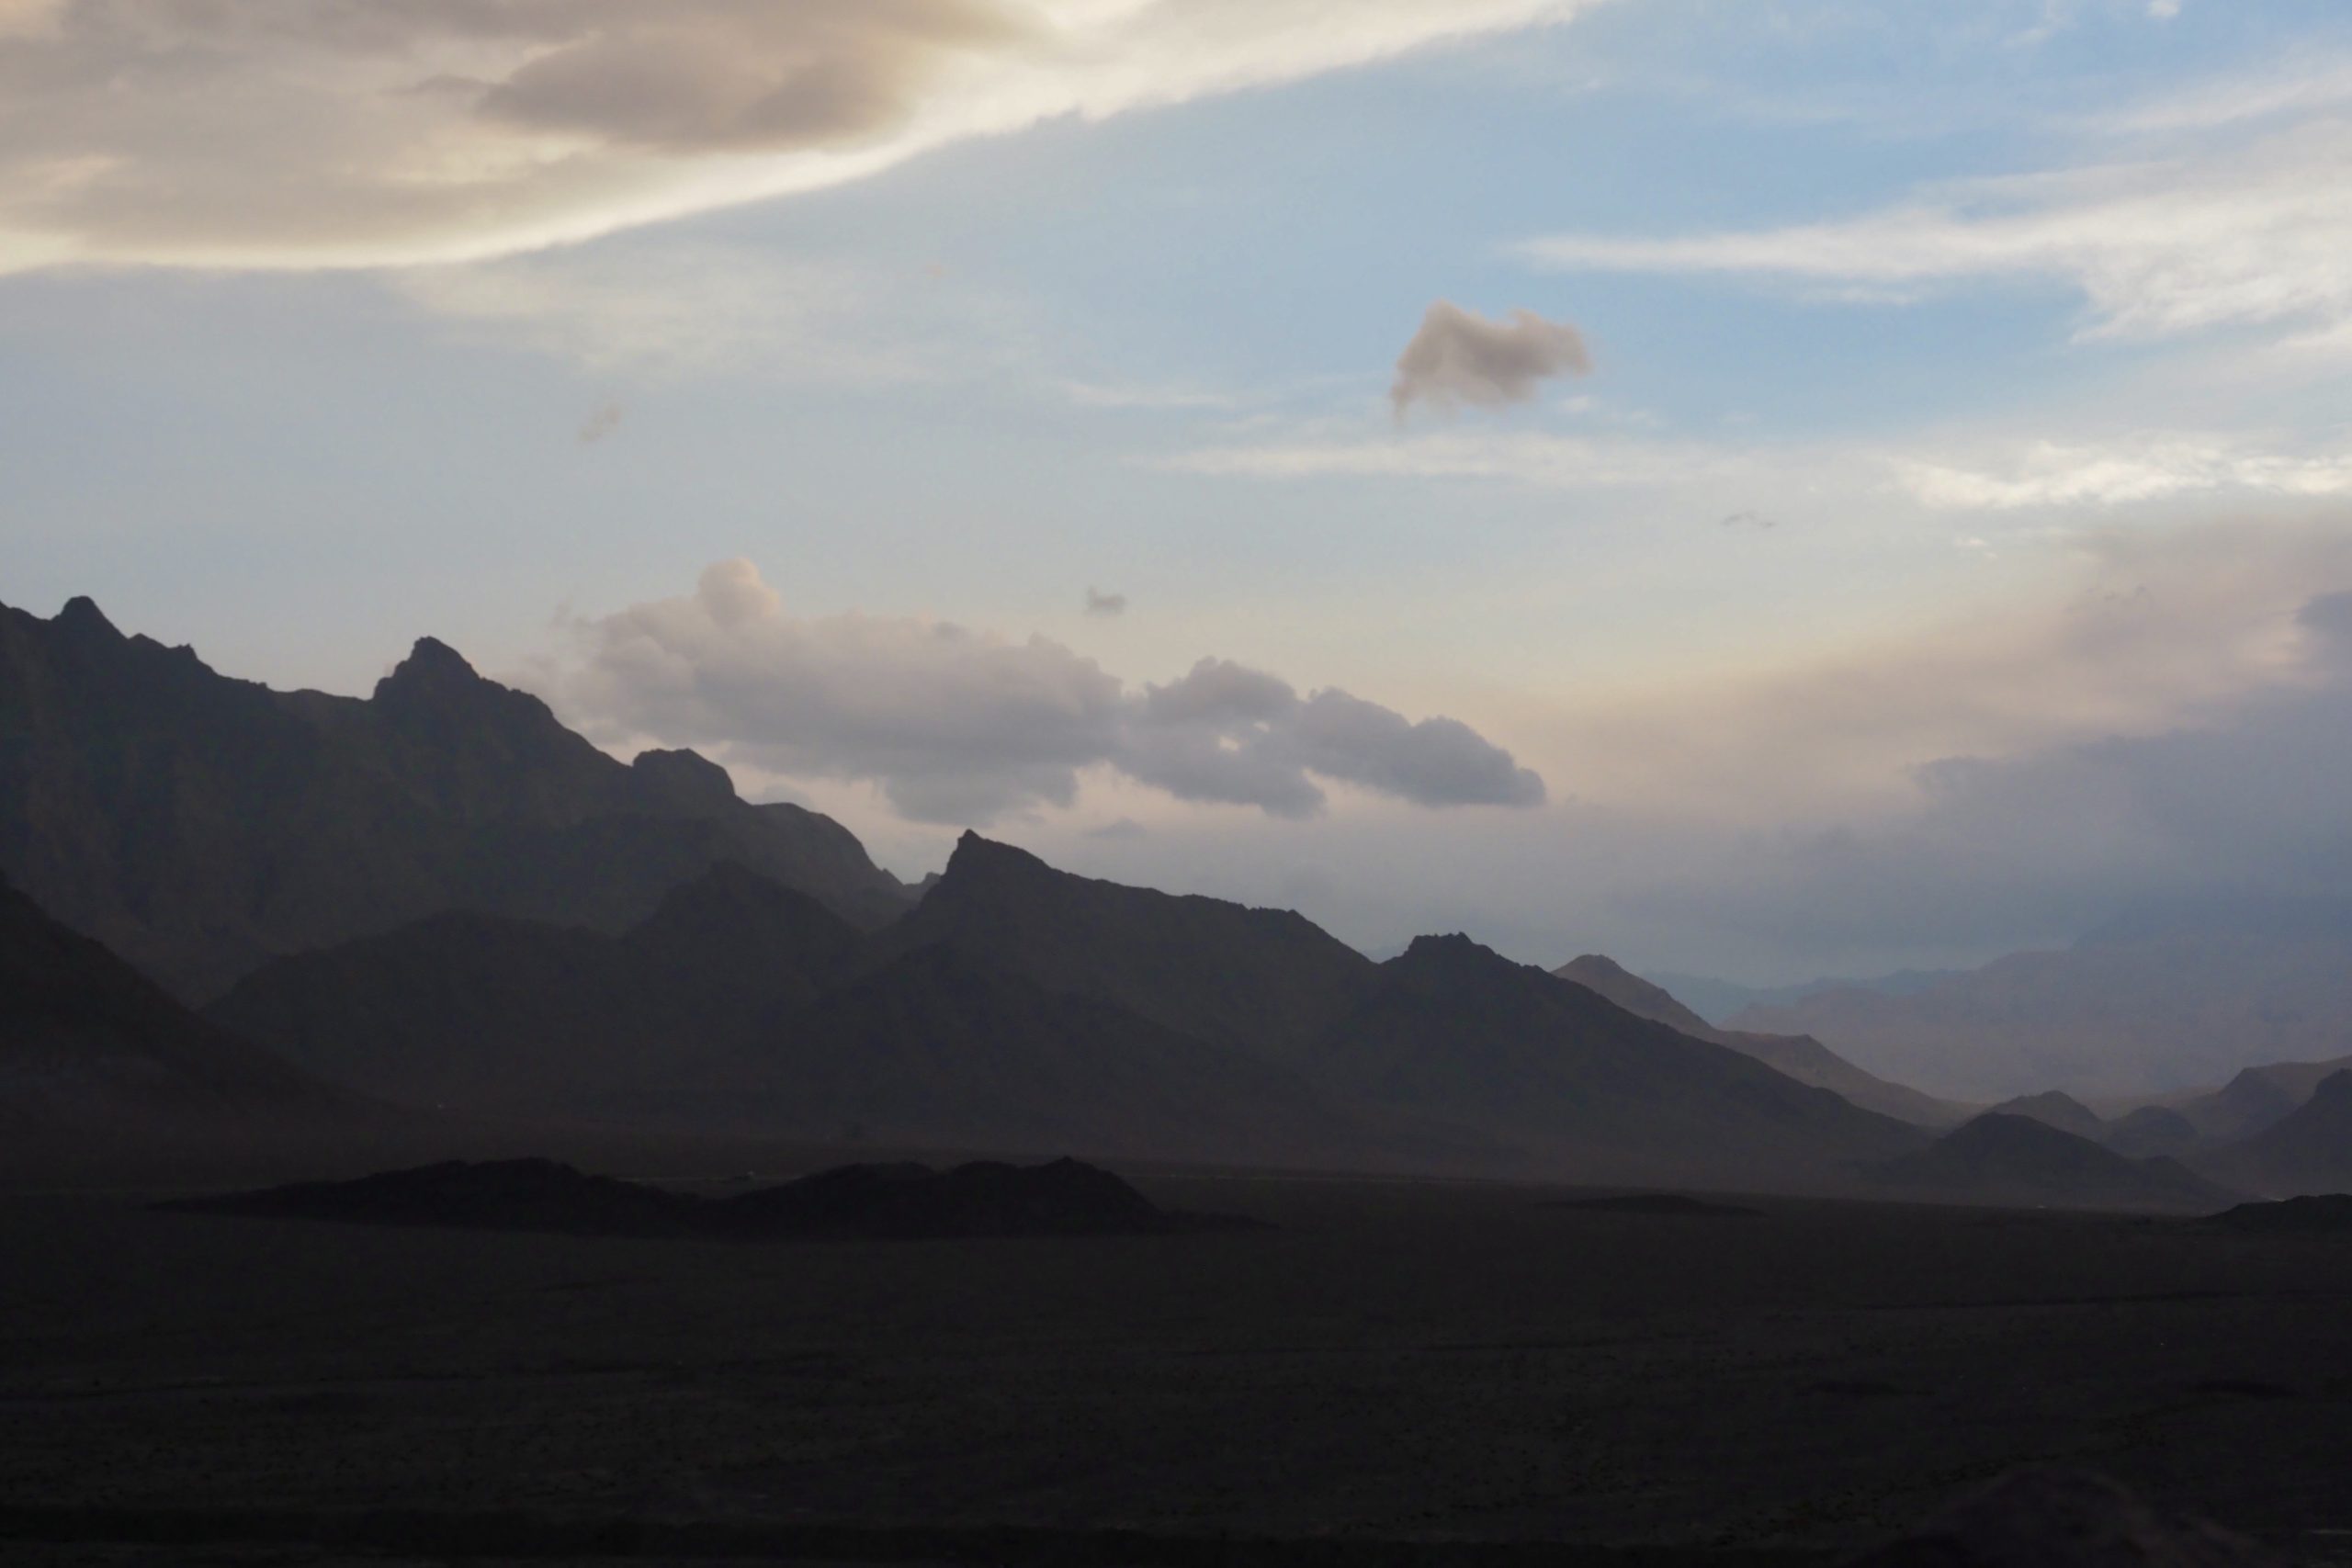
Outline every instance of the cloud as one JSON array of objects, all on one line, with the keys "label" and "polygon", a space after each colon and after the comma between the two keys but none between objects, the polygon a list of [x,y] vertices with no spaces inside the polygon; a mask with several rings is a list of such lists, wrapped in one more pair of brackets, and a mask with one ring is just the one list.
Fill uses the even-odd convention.
[{"label": "cloud", "polygon": [[578,439],[583,444],[597,444],[617,430],[625,416],[625,409],[617,402],[606,402],[593,410],[578,429]]},{"label": "cloud", "polygon": [[1090,586],[1085,592],[1084,606],[1087,615],[1101,616],[1116,616],[1124,615],[1128,606],[1128,599],[1125,593],[1101,592]]},{"label": "cloud", "polygon": [[0,272],[74,261],[239,267],[371,266],[481,259],[865,177],[929,150],[1065,117],[1091,119],[1370,64],[1419,49],[1567,18],[1596,0],[1364,0],[1337,11],[1306,0],[106,0],[10,1],[0,12]]},{"label": "cloud", "polygon": [[2352,332],[2352,272],[2341,261],[2352,245],[2352,186],[2340,176],[2352,156],[2352,125],[2323,115],[2258,140],[2165,157],[1970,183],[1847,220],[1658,240],[1566,234],[1523,243],[1523,256],[1548,268],[1762,275],[1883,299],[1972,282],[2061,280],[2089,304],[2089,334],[2150,339],[2232,327],[2312,336]]},{"label": "cloud", "polygon": [[2232,491],[2292,497],[2324,497],[2352,493],[2352,451],[2299,453],[2260,445],[2243,437],[2175,433],[2147,434],[2086,445],[2037,440],[1987,466],[1906,457],[1894,459],[1900,486],[1922,504],[1938,509],[2007,511],[2046,506],[2111,505],[2157,501],[2206,492]]},{"label": "cloud", "polygon": [[1497,408],[1532,400],[1539,382],[1565,374],[1589,374],[1591,363],[1582,336],[1574,326],[1550,321],[1523,309],[1514,310],[1506,322],[1494,322],[1442,299],[1430,306],[1420,325],[1398,357],[1389,399],[1400,419],[1417,400],[1448,410],[1462,406]]},{"label": "cloud", "polygon": [[1744,528],[1768,532],[1777,526],[1777,519],[1753,509],[1743,509],[1724,515],[1718,520],[1720,526],[1730,528]]},{"label": "cloud", "polygon": [[1011,812],[1075,803],[1082,770],[1102,767],[1183,800],[1248,806],[1285,818],[1317,815],[1328,803],[1319,779],[1424,807],[1542,805],[1544,782],[1467,727],[1444,716],[1417,721],[1334,688],[1302,694],[1281,678],[1223,660],[1204,660],[1178,680],[1133,691],[1093,660],[1041,636],[1019,641],[944,622],[856,615],[797,620],[750,562],[735,559],[707,570],[695,593],[572,622],[583,660],[540,682],[560,709],[601,741],[697,746],[787,777],[875,780],[900,816],[922,821],[978,825]]}]

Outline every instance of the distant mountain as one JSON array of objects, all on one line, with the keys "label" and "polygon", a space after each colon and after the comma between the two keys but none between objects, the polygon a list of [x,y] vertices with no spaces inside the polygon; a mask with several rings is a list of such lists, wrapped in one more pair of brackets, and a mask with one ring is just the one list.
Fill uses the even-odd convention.
[{"label": "distant mountain", "polygon": [[2352,1193],[2352,1070],[2338,1071],[2322,1081],[2307,1102],[2270,1127],[2249,1139],[2200,1160],[2199,1165],[2222,1179],[2267,1196]]},{"label": "distant mountain", "polygon": [[490,1112],[621,1116],[638,1121],[673,1094],[677,1077],[813,999],[858,947],[861,934],[818,902],[739,866],[722,863],[671,891],[650,915],[618,938],[583,929],[466,911],[439,914],[393,931],[277,960],[238,983],[207,1011],[214,1022],[266,1043],[321,1077],[404,1101]]},{"label": "distant mountain", "polygon": [[2026,1117],[2093,1142],[2104,1141],[2109,1130],[2103,1119],[2075,1099],[2061,1091],[2052,1090],[2011,1099],[1990,1108],[1992,1113]]},{"label": "distant mountain", "polygon": [[1854,1160],[1882,1157],[1917,1145],[1917,1130],[1795,1081],[1743,1055],[1631,1014],[1598,995],[1455,936],[1418,938],[1405,954],[1378,967],[1375,987],[1327,1031],[1307,1059],[1307,1077],[1346,1103],[1405,1109],[1496,1133],[1522,1144],[1532,1165],[1582,1173],[1751,1181],[1821,1176]]},{"label": "distant mountain", "polygon": [[1943,1201],[1993,1204],[2151,1210],[2213,1211],[2230,1203],[2236,1195],[2170,1158],[2132,1159],[2027,1116],[1990,1113],[1975,1118],[1926,1149],[1899,1156],[1865,1171],[1866,1179],[1883,1189]]},{"label": "distant mountain", "polygon": [[527,1158],[478,1163],[448,1162],[343,1181],[308,1183],[157,1205],[172,1211],[399,1226],[735,1241],[956,1238],[1158,1235],[1211,1227],[1197,1217],[1165,1213],[1110,1172],[1067,1158],[1032,1168],[980,1161],[941,1172],[918,1165],[842,1167],[766,1190],[715,1200],[583,1172],[552,1160]]},{"label": "distant mountain", "polygon": [[1971,1108],[1939,1100],[1863,1071],[1809,1036],[1765,1034],[1718,1028],[1684,1005],[1664,987],[1635,976],[1602,954],[1586,954],[1553,971],[1554,976],[1584,986],[1634,1014],[1665,1024],[1690,1037],[1722,1044],[1763,1062],[1797,1081],[1831,1090],[1859,1106],[1918,1126],[1953,1126],[1971,1113]]},{"label": "distant mountain", "polygon": [[1822,976],[1801,982],[1757,987],[1694,974],[1659,971],[1649,977],[1718,1027],[1727,1026],[1742,1010],[1752,1006],[1780,1006],[1794,1003],[1820,992],[1841,989],[1858,989],[1894,996],[1909,995],[1962,972],[1948,970],[1905,970],[1868,977]]},{"label": "distant mountain", "polygon": [[435,912],[461,908],[620,930],[648,915],[669,888],[720,861],[737,861],[816,897],[855,924],[878,925],[905,907],[905,893],[837,823],[797,807],[741,802],[722,770],[688,752],[648,752],[623,765],[561,726],[539,700],[481,678],[455,651],[427,637],[365,700],[270,689],[215,674],[192,651],[120,634],[88,599],[74,599],[51,621],[0,606],[0,867],[62,920],[99,939],[187,998],[207,999],[272,957],[385,931]]},{"label": "distant mountain", "polygon": [[367,1123],[385,1114],[296,1070],[287,1063],[192,1014],[96,942],[67,930],[0,878],[0,1132],[13,1138],[66,1135],[80,1140],[141,1137],[157,1134],[254,1132]]},{"label": "distant mountain", "polygon": [[2235,1143],[2267,1130],[2309,1101],[2320,1083],[2336,1072],[2352,1068],[2352,1055],[2324,1061],[2275,1063],[2245,1068],[2222,1089],[2178,1101],[2176,1110],[2207,1139]]},{"label": "distant mountain", "polygon": [[2177,1111],[2165,1107],[2151,1105],[2136,1109],[2107,1123],[2100,1141],[2111,1150],[2133,1158],[2185,1155],[2204,1141],[2196,1125]]},{"label": "distant mountain", "polygon": [[1740,1029],[1811,1035],[1868,1069],[1953,1099],[1986,1100],[2055,1088],[2078,1096],[2152,1096],[2224,1080],[2241,1068],[2263,1063],[2337,1056],[2352,1043],[2352,941],[2254,934],[2187,936],[2085,944],[2066,951],[2016,953],[1903,997],[1851,987],[1821,992],[1788,1005],[1747,1007],[1732,1021]]}]

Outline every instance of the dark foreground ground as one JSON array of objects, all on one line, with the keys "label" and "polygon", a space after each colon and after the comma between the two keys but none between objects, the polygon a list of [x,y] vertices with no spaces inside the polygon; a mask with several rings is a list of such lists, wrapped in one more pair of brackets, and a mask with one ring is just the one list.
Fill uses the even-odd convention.
[{"label": "dark foreground ground", "polygon": [[2241,1237],[2178,1223],[1742,1199],[1755,1217],[1566,1208],[1526,1188],[1153,1177],[1136,1183],[1163,1204],[1253,1214],[1281,1230],[1138,1239],[751,1246],[421,1232],[145,1212],[148,1190],[0,1191],[0,1559],[95,1563],[653,1560],[1142,1562],[1610,1562],[1635,1568],[1814,1563],[1885,1536],[2004,1469],[2032,1461],[2097,1468],[2312,1560],[2352,1561],[2352,1235]]}]

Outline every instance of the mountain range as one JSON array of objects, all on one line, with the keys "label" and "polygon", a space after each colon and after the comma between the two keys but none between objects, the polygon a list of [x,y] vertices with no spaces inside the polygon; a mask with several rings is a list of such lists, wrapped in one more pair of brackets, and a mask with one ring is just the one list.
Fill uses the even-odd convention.
[{"label": "mountain range", "polygon": [[450,648],[426,637],[364,700],[309,692],[282,693],[216,673],[189,650],[120,634],[89,599],[74,599],[51,620],[0,606],[0,870],[55,917],[106,943],[187,1000],[207,1000],[272,957],[385,931],[449,908],[570,921],[614,932],[645,917],[674,885],[720,861],[735,861],[820,900],[854,925],[877,926],[904,909],[907,894],[838,823],[793,805],[742,802],[724,771],[688,751],[647,751],[625,765],[563,727],[538,699],[483,679]]},{"label": "mountain range", "polygon": [[1296,914],[1074,876],[1015,847],[967,832],[944,870],[910,890],[877,869],[840,825],[797,807],[743,802],[722,770],[688,751],[648,751],[623,764],[565,728],[538,700],[481,677],[458,653],[426,638],[364,700],[270,690],[215,674],[189,651],[123,636],[84,599],[49,621],[0,609],[0,871],[17,881],[0,903],[0,1020],[12,1022],[1,1114],[22,1125],[135,1123],[150,1103],[217,1106],[194,1118],[313,1125],[396,1104],[510,1122],[570,1122],[935,1148],[1825,1190],[1882,1190],[2161,1206],[2210,1199],[2211,1175],[2256,1193],[2345,1179],[2324,1156],[2346,1096],[2319,1061],[2254,1066],[2222,1088],[2106,1120],[2074,1098],[2044,1090],[1986,1116],[1881,1076],[1814,1035],[1720,1027],[1597,953],[1546,974],[1455,934],[1425,936],[1376,963]]}]

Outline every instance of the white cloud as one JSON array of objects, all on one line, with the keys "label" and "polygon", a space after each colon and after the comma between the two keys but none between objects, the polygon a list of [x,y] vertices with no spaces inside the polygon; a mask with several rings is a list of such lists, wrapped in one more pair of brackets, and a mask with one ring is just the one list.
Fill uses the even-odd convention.
[{"label": "white cloud", "polygon": [[2352,124],[2319,118],[2256,141],[2197,153],[1971,183],[1853,219],[1768,230],[1655,239],[1566,234],[1524,243],[1520,253],[1541,266],[1568,268],[1758,275],[1889,297],[1966,282],[2060,280],[2080,292],[2092,310],[2091,333],[2153,338],[2232,326],[2319,333],[2352,324],[2352,184],[2341,176],[2352,159]]},{"label": "white cloud", "polygon": [[0,16],[0,272],[67,261],[254,267],[396,265],[483,258],[864,177],[927,150],[1069,116],[1091,119],[1368,64],[1422,48],[1566,18],[1599,0],[1366,0],[1336,9],[1306,0],[8,0]]},{"label": "white cloud", "polygon": [[984,823],[1011,811],[1075,804],[1081,771],[1102,767],[1182,799],[1248,806],[1291,818],[1323,809],[1325,779],[1424,807],[1542,804],[1543,781],[1458,721],[1441,716],[1416,721],[1334,688],[1301,694],[1281,678],[1221,660],[1204,660],[1178,680],[1133,692],[1093,660],[1042,636],[1015,640],[944,622],[858,615],[795,619],[749,561],[712,566],[693,593],[574,622],[584,660],[539,681],[558,707],[600,741],[691,745],[785,777],[874,780],[903,818],[928,822]]}]

